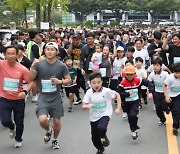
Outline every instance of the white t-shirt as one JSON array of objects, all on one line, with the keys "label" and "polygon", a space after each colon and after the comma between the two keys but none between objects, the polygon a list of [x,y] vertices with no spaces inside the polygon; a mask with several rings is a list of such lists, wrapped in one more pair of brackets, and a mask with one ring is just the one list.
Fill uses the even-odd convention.
[{"label": "white t-shirt", "polygon": [[139,52],[135,47],[135,51],[133,55],[134,59],[137,57],[141,57],[143,60],[143,67],[145,67],[146,60],[149,60],[149,55],[147,50],[143,49],[142,48]]},{"label": "white t-shirt", "polygon": [[[146,70],[151,73],[152,71],[153,73],[153,65],[150,65],[148,69]],[[162,69],[165,70],[167,69],[167,65],[166,67],[163,63],[162,65]]]},{"label": "white t-shirt", "polygon": [[150,73],[149,78],[148,76],[148,80],[152,82],[153,80],[155,87],[155,91],[161,93],[163,93],[163,88],[164,80],[166,80],[166,79],[169,75],[167,72],[162,70],[160,74],[156,74],[154,71]]},{"label": "white t-shirt", "polygon": [[94,122],[98,120],[102,117],[104,116],[108,116],[111,117],[113,111],[112,108],[112,99],[116,98],[115,97],[116,91],[114,91],[108,88],[103,87],[102,91],[98,92],[94,92],[91,87],[89,90],[88,89],[83,99],[83,103],[92,104],[93,104],[93,106],[89,111],[89,117],[90,121]]},{"label": "white t-shirt", "polygon": [[116,56],[113,62],[113,79],[118,79],[118,78],[120,75],[122,71],[122,67],[124,66],[125,61],[125,57],[120,59],[116,59],[118,58]]},{"label": "white t-shirt", "polygon": [[174,76],[174,72],[173,74],[171,74],[168,76],[164,82],[165,85],[166,83],[168,90],[168,95],[171,97],[175,97],[179,95],[180,93],[180,79],[179,79]]},{"label": "white t-shirt", "polygon": [[[142,79],[147,78],[147,72],[144,68],[138,69],[136,67],[136,73],[137,77],[141,77],[144,78]],[[141,86],[141,89],[146,89],[146,86]]]}]

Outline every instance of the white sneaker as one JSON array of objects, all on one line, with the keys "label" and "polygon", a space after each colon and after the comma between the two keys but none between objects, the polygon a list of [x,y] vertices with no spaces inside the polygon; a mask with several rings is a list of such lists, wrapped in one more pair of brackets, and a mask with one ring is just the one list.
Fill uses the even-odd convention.
[{"label": "white sneaker", "polygon": [[127,113],[125,112],[123,112],[123,118],[126,119],[127,119]]},{"label": "white sneaker", "polygon": [[37,93],[36,95],[32,97],[32,102],[37,102],[38,98],[39,95]]},{"label": "white sneaker", "polygon": [[139,132],[135,131],[133,132],[132,133],[132,138],[133,140],[137,140],[139,137],[138,138],[138,133]]},{"label": "white sneaker", "polygon": [[22,146],[22,142],[19,142],[15,140],[14,147],[16,148],[20,148]]}]

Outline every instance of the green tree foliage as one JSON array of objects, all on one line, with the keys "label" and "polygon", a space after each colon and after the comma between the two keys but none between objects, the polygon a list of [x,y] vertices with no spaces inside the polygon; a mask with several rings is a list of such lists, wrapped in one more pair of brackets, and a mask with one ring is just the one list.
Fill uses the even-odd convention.
[{"label": "green tree foliage", "polygon": [[74,14],[75,14],[77,20],[81,23],[83,23],[84,16],[89,15],[89,14],[98,10],[98,6],[96,2],[98,1],[94,0],[79,0],[73,1],[75,0],[69,0],[69,4],[67,5],[68,9],[68,11]]},{"label": "green tree foliage", "polygon": [[134,4],[134,9],[137,11],[145,12],[149,12],[151,15],[154,21],[155,17],[155,16],[159,16],[161,14],[165,14],[169,13],[168,14],[172,12],[173,11],[179,10],[180,8],[179,0],[150,0],[152,1],[148,0],[135,0],[134,2],[135,6]]},{"label": "green tree foliage", "polygon": [[106,0],[98,0],[97,3],[99,7],[99,11],[107,9],[105,10],[111,10],[113,13],[115,17],[119,22],[121,18],[123,13],[125,12],[123,11],[127,11],[133,8],[134,6],[134,4],[132,0],[112,0],[114,1]]}]

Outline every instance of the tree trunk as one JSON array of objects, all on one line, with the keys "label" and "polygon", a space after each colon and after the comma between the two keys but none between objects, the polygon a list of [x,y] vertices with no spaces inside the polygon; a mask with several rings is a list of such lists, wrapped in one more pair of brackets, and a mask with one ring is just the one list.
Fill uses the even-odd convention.
[{"label": "tree trunk", "polygon": [[48,9],[47,7],[48,11],[48,18],[49,26],[51,29],[52,25],[52,20],[51,16],[52,8],[52,2],[51,0],[48,4]]},{"label": "tree trunk", "polygon": [[38,2],[36,6],[36,25],[38,30],[40,30],[40,23],[41,19],[40,6],[40,0],[38,0]]},{"label": "tree trunk", "polygon": [[28,28],[27,17],[26,7],[25,9],[24,7],[24,19],[26,27],[27,28]]},{"label": "tree trunk", "polygon": [[43,12],[43,22],[46,22],[47,20],[47,6],[45,4]]}]

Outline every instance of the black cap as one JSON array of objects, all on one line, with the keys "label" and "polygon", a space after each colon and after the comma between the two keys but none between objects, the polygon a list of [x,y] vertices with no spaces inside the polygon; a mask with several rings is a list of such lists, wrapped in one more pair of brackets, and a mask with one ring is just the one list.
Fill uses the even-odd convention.
[{"label": "black cap", "polygon": [[79,34],[78,33],[74,33],[72,37],[75,38],[80,39],[81,38]]}]

